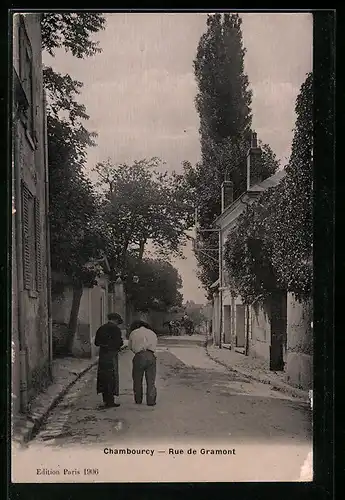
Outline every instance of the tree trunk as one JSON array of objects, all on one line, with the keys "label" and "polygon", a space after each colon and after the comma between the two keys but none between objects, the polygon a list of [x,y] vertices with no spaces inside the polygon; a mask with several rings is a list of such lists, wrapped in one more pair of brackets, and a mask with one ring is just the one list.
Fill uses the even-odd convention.
[{"label": "tree trunk", "polygon": [[68,327],[68,335],[66,343],[66,353],[71,355],[72,351],[73,343],[75,335],[77,328],[79,311],[83,289],[82,285],[78,284],[73,286],[73,296],[71,309],[69,322]]},{"label": "tree trunk", "polygon": [[146,242],[146,238],[145,240],[141,240],[140,242],[139,251],[139,261],[142,261],[145,247]]}]

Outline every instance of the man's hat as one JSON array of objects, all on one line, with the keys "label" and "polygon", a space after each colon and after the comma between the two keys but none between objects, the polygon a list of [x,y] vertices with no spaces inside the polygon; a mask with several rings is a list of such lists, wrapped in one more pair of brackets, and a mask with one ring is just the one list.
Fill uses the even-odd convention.
[{"label": "man's hat", "polygon": [[115,320],[119,322],[120,324],[123,323],[123,320],[121,316],[117,313],[109,313],[108,316],[108,320],[113,321]]}]

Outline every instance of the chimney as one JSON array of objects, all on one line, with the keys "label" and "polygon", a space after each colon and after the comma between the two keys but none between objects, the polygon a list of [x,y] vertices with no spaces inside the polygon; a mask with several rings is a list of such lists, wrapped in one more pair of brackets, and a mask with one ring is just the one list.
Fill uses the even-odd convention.
[{"label": "chimney", "polygon": [[233,184],[229,179],[228,181],[227,176],[226,176],[224,181],[221,186],[221,212],[223,213],[226,208],[232,204],[233,200]]},{"label": "chimney", "polygon": [[247,191],[253,186],[261,182],[262,178],[260,172],[259,173],[260,168],[260,164],[261,156],[262,151],[260,147],[258,147],[257,136],[256,132],[253,132],[251,136],[251,145],[247,155]]}]

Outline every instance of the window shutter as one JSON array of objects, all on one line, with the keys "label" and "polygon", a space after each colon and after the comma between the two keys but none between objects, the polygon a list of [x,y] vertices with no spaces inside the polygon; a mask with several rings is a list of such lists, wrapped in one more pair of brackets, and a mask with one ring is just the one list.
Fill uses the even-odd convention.
[{"label": "window shutter", "polygon": [[[19,38],[19,76],[21,81],[23,81],[24,75],[24,56],[25,52],[24,37],[24,30],[22,24],[20,24],[19,29],[19,34],[18,32]],[[21,19],[21,23],[23,22]]]},{"label": "window shutter", "polygon": [[40,201],[36,196],[35,201],[35,233],[36,255],[36,270],[37,276],[36,274],[37,291],[41,290],[42,282],[42,275],[41,252],[41,230],[40,207]]},{"label": "window shutter", "polygon": [[24,289],[30,289],[31,281],[30,250],[29,224],[29,197],[31,194],[28,189],[24,182],[22,184],[22,210],[23,242],[23,259],[24,281]]},{"label": "window shutter", "polygon": [[34,66],[33,57],[31,57],[30,68],[30,86],[31,92],[30,99],[32,110],[32,115],[31,128],[29,131],[32,135],[35,145],[36,147],[36,123],[37,121],[36,116],[38,111],[37,108],[36,96],[37,94],[37,84],[35,70]]}]

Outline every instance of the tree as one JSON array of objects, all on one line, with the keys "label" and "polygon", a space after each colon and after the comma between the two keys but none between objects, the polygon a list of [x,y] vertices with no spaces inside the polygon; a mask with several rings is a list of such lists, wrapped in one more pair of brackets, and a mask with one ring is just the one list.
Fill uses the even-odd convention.
[{"label": "tree", "polygon": [[105,19],[103,15],[98,13],[83,12],[75,13],[48,13],[41,13],[41,23],[42,47],[52,56],[54,56],[56,49],[63,47],[67,53],[69,51],[78,58],[82,58],[91,56],[101,52],[98,42],[93,41],[90,37],[94,34],[105,28]]},{"label": "tree", "polygon": [[257,201],[252,203],[238,219],[235,228],[228,237],[225,246],[224,258],[229,280],[228,285],[233,294],[240,295],[244,303],[251,303],[259,297],[263,300],[279,287],[276,271],[272,264],[272,241],[270,236],[266,231],[266,221],[273,216],[273,212],[275,208],[271,201],[275,188],[271,188],[262,195]]},{"label": "tree", "polygon": [[193,322],[194,326],[197,328],[201,326],[206,321],[205,308],[204,306],[200,304],[196,304],[194,301],[190,300],[191,301],[187,301],[184,305],[184,308],[185,312],[188,316]]},{"label": "tree", "polygon": [[308,74],[297,98],[295,109],[297,117],[292,145],[292,150],[285,177],[278,186],[266,191],[239,219],[236,227],[226,242],[225,259],[231,281],[230,286],[235,293],[239,293],[245,302],[250,302],[260,295],[263,299],[278,289],[292,292],[300,300],[310,299],[312,288],[312,244],[313,236],[312,213],[312,185],[313,171],[312,160],[313,140],[312,101],[312,74]]},{"label": "tree", "polygon": [[[126,283],[126,293],[131,305],[136,311],[145,312],[150,310],[167,311],[171,306],[182,306],[182,295],[179,290],[182,288],[182,280],[176,269],[167,261],[160,259],[144,259],[140,261],[136,260],[132,260],[128,268]],[[138,283],[134,283],[133,278],[135,274],[139,279]]]},{"label": "tree", "polygon": [[183,174],[169,173],[158,170],[162,162],[157,158],[152,158],[148,160],[135,161],[133,165],[114,165],[109,158],[106,162],[98,163],[95,168],[99,178],[98,186],[103,187],[102,214],[102,225],[104,233],[110,234],[107,251],[112,267],[118,272],[122,272],[126,268],[128,256],[133,254],[139,261],[143,258],[146,245],[151,242],[160,255],[168,256],[172,254],[179,254],[181,245],[186,241],[185,231],[193,225],[193,204],[189,196],[189,190]]},{"label": "tree", "polygon": [[[245,51],[242,44],[241,19],[238,14],[217,14],[208,16],[206,33],[200,39],[194,64],[195,74],[199,89],[196,99],[196,105],[200,118],[201,137],[204,142],[202,146],[202,153],[209,154],[208,148],[212,147],[212,142],[218,143],[230,136],[231,137],[241,136],[245,132],[250,130],[251,122],[250,106],[251,102],[251,93],[248,89],[248,79],[244,72],[244,67],[243,63]],[[211,142],[207,143],[208,138]]]},{"label": "tree", "polygon": [[[77,325],[77,321],[83,286],[93,286],[100,269],[95,261],[100,255],[103,245],[102,235],[94,219],[98,209],[97,198],[91,183],[84,174],[87,147],[94,146],[96,134],[87,130],[84,126],[84,121],[88,119],[85,106],[76,101],[83,83],[72,79],[70,75],[63,75],[56,72],[50,67],[44,67],[43,74],[47,103],[48,159],[49,173],[51,260],[52,268],[67,275],[73,282],[73,296],[66,350],[70,351]],[[99,14],[77,13],[64,14],[43,13],[41,17],[42,45],[53,57],[57,48],[63,48],[79,58],[92,56],[100,51],[98,43],[91,40],[91,35],[104,28],[105,18]]]},{"label": "tree", "polygon": [[[207,29],[200,39],[194,64],[194,70],[198,88],[196,99],[196,106],[200,119],[200,133],[202,160],[195,168],[193,183],[199,208],[199,222],[201,227],[206,228],[212,227],[214,220],[220,213],[220,195],[221,185],[226,176],[233,181],[235,198],[246,190],[246,157],[250,144],[252,118],[251,113],[251,92],[247,75],[244,72],[244,59],[245,51],[242,40],[241,25],[242,21],[238,14],[218,14],[208,16]],[[218,278],[218,266],[215,260],[207,256],[207,250],[195,253],[200,267],[199,277],[206,288]],[[277,159],[268,145],[261,145],[264,152],[260,166],[261,177],[265,178],[274,173],[278,165]],[[218,248],[218,239],[215,233],[201,233],[199,240],[199,249]]]},{"label": "tree", "polygon": [[296,103],[295,110],[297,117],[294,132],[291,155],[287,169],[286,183],[281,187],[272,203],[277,203],[277,210],[274,212],[269,230],[272,230],[272,237],[273,253],[272,262],[277,271],[280,282],[286,286],[287,290],[293,292],[298,299],[310,298],[312,291],[313,266],[312,261],[313,231],[313,76],[310,72],[301,87]]},{"label": "tree", "polygon": [[[49,130],[48,151],[49,173],[49,190],[50,204],[49,215],[52,269],[63,273],[72,280],[73,288],[73,298],[69,324],[70,335],[67,339],[66,350],[70,351],[77,325],[77,319],[83,286],[93,286],[99,271],[97,267],[90,268],[90,261],[99,258],[104,245],[101,234],[95,221],[98,208],[97,198],[92,185],[85,175],[82,168],[83,147],[90,143],[86,133],[83,144],[80,132],[67,123],[48,115]],[[70,143],[65,139],[70,137]],[[76,141],[77,147],[72,142]],[[74,138],[79,135],[79,139]]]}]

